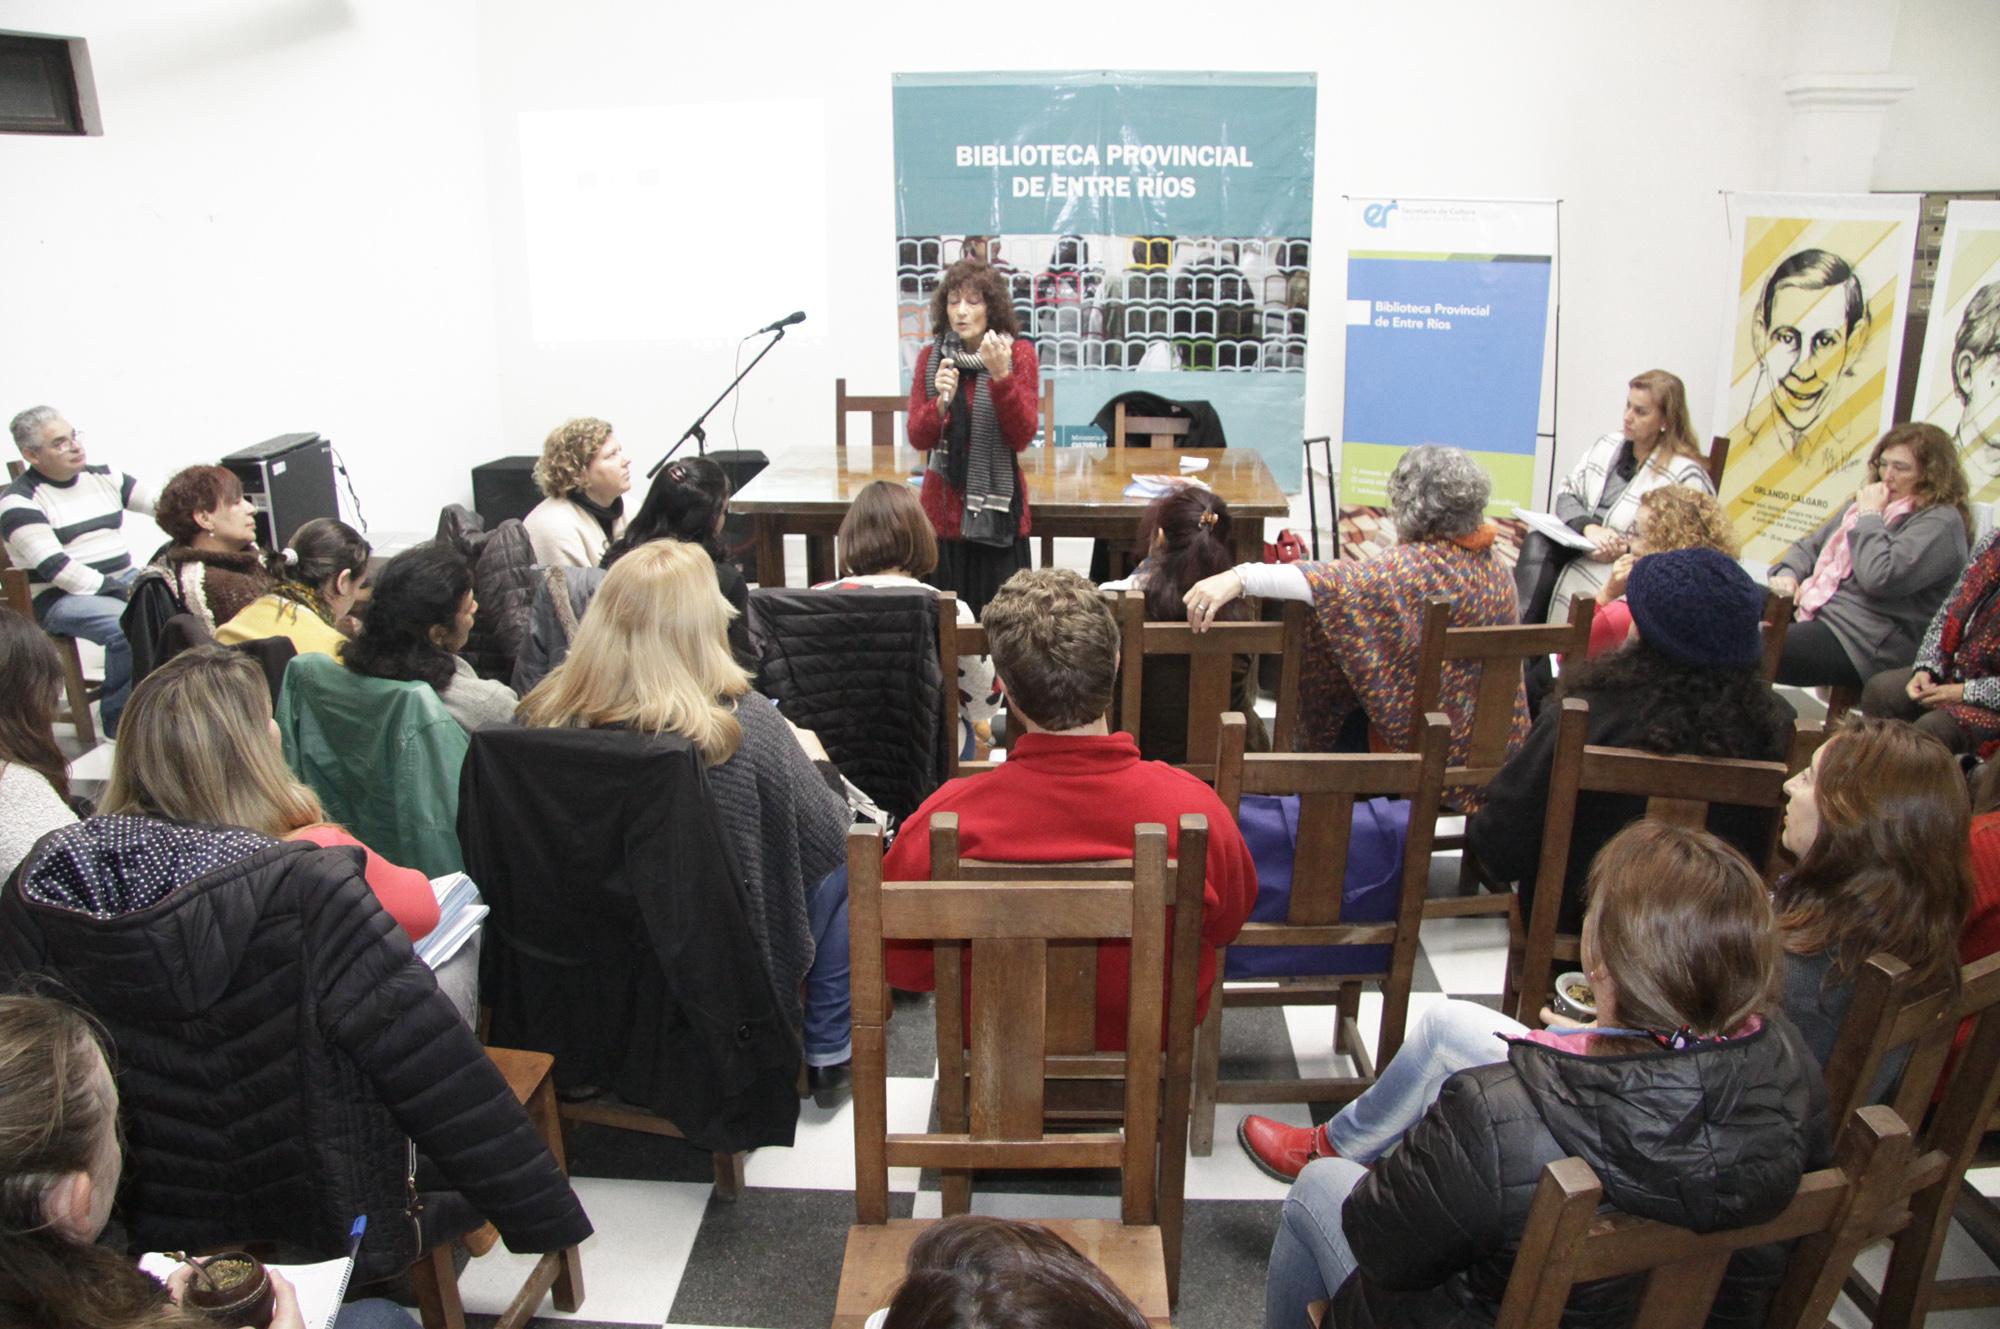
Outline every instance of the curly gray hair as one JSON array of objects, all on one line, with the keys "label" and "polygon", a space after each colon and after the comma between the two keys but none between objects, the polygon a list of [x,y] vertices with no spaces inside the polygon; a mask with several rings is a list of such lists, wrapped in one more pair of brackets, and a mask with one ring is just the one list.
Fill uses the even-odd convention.
[{"label": "curly gray hair", "polygon": [[1387,484],[1387,495],[1399,542],[1449,538],[1473,531],[1481,524],[1492,487],[1491,477],[1461,449],[1427,443],[1408,450],[1398,462]]}]

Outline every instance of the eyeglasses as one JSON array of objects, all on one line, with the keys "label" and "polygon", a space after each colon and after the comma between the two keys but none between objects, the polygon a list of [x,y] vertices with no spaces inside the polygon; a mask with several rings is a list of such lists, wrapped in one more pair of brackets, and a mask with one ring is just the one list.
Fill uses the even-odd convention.
[{"label": "eyeglasses", "polygon": [[83,445],[85,437],[83,431],[73,429],[70,433],[46,439],[37,450],[49,449],[68,450],[79,448]]}]

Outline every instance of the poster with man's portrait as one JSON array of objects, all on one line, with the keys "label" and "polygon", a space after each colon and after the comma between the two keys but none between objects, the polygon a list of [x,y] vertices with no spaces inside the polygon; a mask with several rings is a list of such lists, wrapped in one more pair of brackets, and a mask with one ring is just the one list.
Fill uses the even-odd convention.
[{"label": "poster with man's portrait", "polygon": [[1731,318],[1718,371],[1716,435],[1728,437],[1731,447],[1719,495],[1744,542],[1745,558],[1774,561],[1791,543],[1843,509],[1863,482],[1868,450],[1889,425],[1896,387],[1896,352],[1911,272],[1919,205],[1917,195],[1797,195],[1733,194],[1728,197],[1732,252]]},{"label": "poster with man's portrait", "polygon": [[2000,201],[1954,201],[1949,205],[1918,374],[1913,418],[1938,425],[1955,439],[1975,503],[2000,501]]}]

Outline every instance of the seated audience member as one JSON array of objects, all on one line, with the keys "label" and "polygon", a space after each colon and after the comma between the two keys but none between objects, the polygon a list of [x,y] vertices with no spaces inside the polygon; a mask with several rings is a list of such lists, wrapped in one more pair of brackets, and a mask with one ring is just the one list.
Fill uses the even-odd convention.
[{"label": "seated audience member", "polygon": [[964,1214],[932,1223],[912,1243],[906,1264],[907,1275],[888,1308],[869,1317],[869,1329],[1109,1329],[1144,1329],[1147,1321],[1134,1303],[1107,1275],[1054,1232],[1041,1224]]},{"label": "seated audience member", "polygon": [[1859,708],[1867,715],[1910,721],[1946,744],[1955,753],[1971,753],[1986,761],[2000,748],[2000,617],[1994,614],[1996,591],[2000,589],[2000,529],[1981,537],[1969,562],[1931,620],[1910,668],[1883,670],[1868,681]]},{"label": "seated audience member", "polygon": [[[1281,1159],[1258,1126],[1288,1129],[1252,1116],[1241,1134],[1266,1171],[1298,1174],[1284,1207],[1267,1278],[1266,1329],[1296,1329],[1311,1302],[1333,1297],[1330,1326],[1490,1324],[1497,1316],[1543,1166],[1580,1156],[1604,1183],[1606,1202],[1626,1214],[1704,1232],[1757,1225],[1791,1201],[1802,1174],[1830,1159],[1827,1108],[1817,1069],[1797,1030],[1771,1004],[1780,948],[1764,883],[1740,854],[1705,832],[1645,820],[1618,834],[1593,866],[1582,949],[1598,1012],[1595,1024],[1533,1031],[1473,1002],[1450,1001],[1431,1006],[1375,1084],[1322,1128],[1289,1130],[1312,1143]],[[1785,1267],[1785,1249],[1772,1245],[1737,1254],[1722,1282],[1712,1323],[1755,1324]],[[1570,1297],[1565,1323],[1629,1323],[1641,1285],[1621,1278],[1582,1285]]]},{"label": "seated audience member", "polygon": [[[1182,814],[1203,814],[1209,826],[1199,979],[1200,1007],[1204,1011],[1215,975],[1214,947],[1227,945],[1240,930],[1256,898],[1255,867],[1235,823],[1208,785],[1165,764],[1143,761],[1130,734],[1110,732],[1107,720],[1118,665],[1119,633],[1112,612],[1095,585],[1067,570],[1043,569],[1016,573],[989,603],[984,614],[994,665],[1007,699],[1011,726],[1019,726],[1006,762],[994,771],[944,784],[906,820],[884,863],[885,881],[927,880],[931,871],[928,829],[931,818],[942,811],[958,814],[962,856],[1019,863],[1045,863],[1130,858],[1137,823],[1163,823],[1172,844]],[[1095,1039],[1101,1051],[1124,1048],[1130,947],[1107,940],[1099,948]],[[891,943],[887,959],[888,982],[899,989],[928,992],[934,985],[931,949],[924,945]]]},{"label": "seated audience member", "polygon": [[270,589],[272,581],[255,542],[254,508],[234,473],[219,465],[196,465],[176,473],[160,491],[154,518],[172,542],[156,559],[188,613],[195,615],[210,635]]},{"label": "seated audience member", "polygon": [[53,734],[53,718],[64,679],[58,650],[39,626],[10,610],[0,609],[0,693],[9,700],[0,710],[0,880],[9,875],[41,835],[77,820],[68,799],[67,762]]},{"label": "seated audience member", "polygon": [[[1184,622],[1188,617],[1184,596],[1200,580],[1230,570],[1234,560],[1233,521],[1226,501],[1211,491],[1190,485],[1151,503],[1140,521],[1139,564],[1129,578],[1103,583],[1101,590],[1137,589],[1144,594],[1148,622]],[[1161,656],[1148,659],[1143,673],[1140,730],[1142,756],[1172,763],[1187,763],[1186,740],[1190,662],[1187,657]],[[1255,709],[1258,694],[1257,679],[1249,656],[1237,656],[1232,663],[1231,708],[1246,716],[1246,746],[1249,751],[1269,751],[1269,733]],[[1213,621],[1247,621],[1251,616],[1248,604],[1238,599],[1221,607]]]},{"label": "seated audience member", "polygon": [[294,776],[285,763],[271,713],[271,697],[261,669],[252,658],[218,645],[187,649],[152,672],[135,690],[126,733],[116,748],[101,811],[217,826],[239,826],[279,839],[363,850],[368,887],[413,942],[428,934],[438,921],[438,904],[426,875],[388,862],[337,825],[328,824],[318,796]]},{"label": "seated audience member", "polygon": [[[853,500],[837,534],[841,577],[815,589],[852,589],[882,587],[934,588],[922,581],[937,566],[938,550],[935,534],[917,496],[903,483],[876,480],[861,490]],[[992,666],[984,655],[961,655],[957,663],[961,754],[971,755],[976,728],[989,723],[999,709]],[[968,602],[955,598],[956,620],[961,626],[975,626],[977,621]]]},{"label": "seated audience member", "polygon": [[1798,542],[1770,569],[1770,589],[1794,596],[1795,619],[1785,638],[1776,681],[1786,685],[1860,687],[1877,673],[1910,665],[1918,649],[1918,639],[1966,564],[1972,524],[1967,503],[1967,481],[1949,436],[1932,424],[1897,424],[1876,443],[1867,460],[1867,480],[1848,506]]},{"label": "seated audience member", "polygon": [[280,636],[291,639],[299,653],[316,653],[340,657],[356,625],[349,615],[360,594],[371,552],[370,544],[346,523],[332,518],[315,518],[302,525],[280,553],[281,575],[269,593],[252,602],[216,630],[216,640],[224,645]]},{"label": "seated audience member", "polygon": [[[1371,738],[1390,751],[1409,750],[1417,732],[1412,683],[1420,662],[1426,606],[1435,597],[1449,600],[1454,628],[1510,624],[1516,619],[1517,597],[1512,577],[1493,555],[1496,529],[1483,518],[1492,483],[1484,470],[1459,449],[1427,444],[1405,452],[1390,476],[1387,493],[1398,542],[1377,559],[1363,563],[1242,564],[1196,583],[1184,596],[1189,623],[1203,631],[1233,599],[1244,594],[1309,602],[1314,610],[1301,677],[1300,749],[1365,751]],[[1468,755],[1479,677],[1478,665],[1445,665],[1438,707],[1455,718],[1449,761],[1461,765]],[[1525,735],[1528,722],[1525,692],[1516,692],[1515,729]],[[1468,790],[1454,796],[1458,806],[1477,806],[1481,792]]]},{"label": "seated audience member", "polygon": [[625,530],[623,495],[631,488],[631,466],[609,422],[586,417],[568,421],[548,435],[533,475],[545,498],[529,513],[524,522],[539,564],[588,568],[598,567],[608,544]]},{"label": "seated audience member", "polygon": [[[1817,751],[1812,764],[1790,780],[1782,839],[1798,866],[1780,881],[1773,897],[1786,952],[1783,1005],[1822,1066],[1833,1052],[1859,971],[1879,951],[1911,965],[1915,987],[1957,983],[1959,946],[1973,897],[1968,796],[1957,763],[1941,743],[1906,724],[1857,716],[1845,722]],[[1899,1056],[1873,1090],[1875,1102],[1885,1098],[1901,1065]]]},{"label": "seated audience member", "polygon": [[[1737,563],[1713,549],[1694,548],[1642,557],[1630,570],[1626,593],[1637,637],[1619,650],[1566,671],[1557,696],[1589,702],[1589,743],[1677,755],[1777,761],[1788,756],[1793,716],[1759,672],[1764,594]],[[1468,843],[1494,879],[1519,883],[1524,917],[1532,909],[1561,708],[1545,705],[1525,743],[1488,787],[1489,802],[1468,821]],[[1577,802],[1559,930],[1576,933],[1584,915],[1583,883],[1594,854],[1625,824],[1643,814],[1643,799],[1587,792]],[[1772,835],[1771,816],[1759,810],[1723,806],[1711,812],[1710,827],[1757,863],[1765,860]]]},{"label": "seated audience member", "polygon": [[12,565],[25,571],[37,619],[48,632],[90,640],[104,648],[104,677],[100,712],[104,737],[113,739],[131,684],[131,654],[120,624],[133,574],[131,554],[122,532],[123,512],[153,513],[153,498],[132,476],[88,463],[81,436],[53,407],[37,406],[19,413],[11,422],[12,437],[26,464],[26,471],[0,491],[0,534]]},{"label": "seated audience member", "polygon": [[[184,1265],[163,1285],[98,1238],[108,1221],[124,1164],[119,1118],[119,1093],[100,1034],[84,1014],[47,996],[0,995],[0,1204],[0,1322],[52,1329],[214,1329],[215,1319],[180,1305],[193,1271]],[[372,1299],[345,1304],[334,1321],[335,1329],[416,1329],[412,1317],[389,1301]],[[275,1305],[270,1329],[305,1329],[295,1288],[282,1274],[272,1273]]]},{"label": "seated audience member", "polygon": [[754,674],[758,663],[748,630],[748,587],[736,565],[724,558],[719,536],[727,511],[730,488],[727,474],[719,464],[701,456],[673,461],[656,476],[641,507],[623,534],[605,549],[601,568],[547,568],[539,575],[526,634],[513,671],[513,685],[523,696],[566,656],[579,623],[602,582],[605,571],[631,551],[656,540],[670,539],[698,545],[711,556],[717,585],[734,612],[727,625],[729,648],[738,665]]},{"label": "seated audience member", "polygon": [[518,698],[505,683],[482,679],[457,652],[466,644],[477,608],[470,567],[460,553],[438,542],[428,542],[404,551],[389,561],[376,580],[368,612],[359,635],[347,645],[342,658],[347,668],[365,676],[428,683],[446,708],[468,732],[487,724],[509,724]]},{"label": "seated audience member", "polygon": [[681,735],[705,757],[714,801],[749,892],[751,923],[781,996],[807,988],[803,1022],[806,1061],[817,1089],[840,1077],[851,1059],[845,873],[841,870],[850,815],[836,775],[830,785],[816,740],[791,728],[727,651],[725,621],[732,611],[716,587],[712,560],[697,545],[660,539],[633,549],[609,571],[567,657],[521,701],[517,717],[523,725],[562,728],[618,728]]},{"label": "seated audience member", "polygon": [[1624,592],[1632,567],[1641,556],[1690,548],[1710,548],[1734,560],[1741,555],[1740,541],[1724,510],[1713,495],[1690,487],[1671,485],[1650,490],[1640,502],[1628,552],[1620,556],[1610,569],[1605,584],[1597,590],[1589,650],[1592,658],[1622,647],[1631,631],[1632,617]]}]

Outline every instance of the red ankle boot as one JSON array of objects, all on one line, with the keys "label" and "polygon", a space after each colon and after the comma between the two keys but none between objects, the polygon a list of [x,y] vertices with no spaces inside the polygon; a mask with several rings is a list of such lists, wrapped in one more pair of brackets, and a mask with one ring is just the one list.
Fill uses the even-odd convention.
[{"label": "red ankle boot", "polygon": [[1338,1156],[1338,1152],[1331,1144],[1324,1125],[1303,1128],[1290,1126],[1265,1116],[1249,1115],[1242,1120],[1237,1131],[1239,1143],[1257,1166],[1274,1179],[1286,1182],[1294,1181],[1306,1164],[1316,1158]]}]

